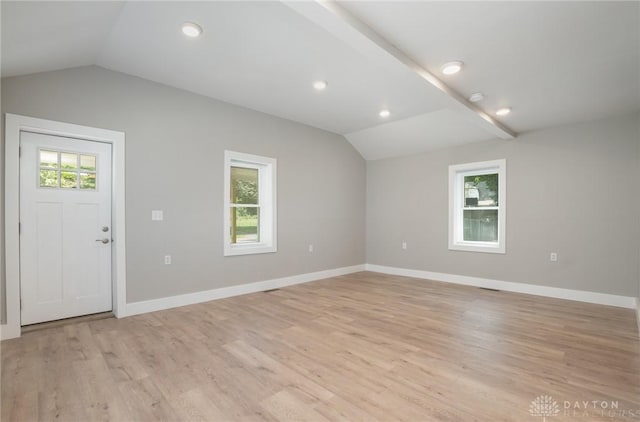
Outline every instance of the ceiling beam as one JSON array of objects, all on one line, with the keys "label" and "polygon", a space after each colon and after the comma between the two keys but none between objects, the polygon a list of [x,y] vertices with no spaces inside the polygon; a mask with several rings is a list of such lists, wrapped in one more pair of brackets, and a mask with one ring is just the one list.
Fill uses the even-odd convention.
[{"label": "ceiling beam", "polygon": [[323,28],[333,35],[350,45],[366,57],[376,59],[378,63],[387,66],[395,66],[402,65],[448,97],[452,108],[460,111],[484,129],[502,139],[508,140],[516,137],[517,133],[469,101],[465,97],[449,86],[419,64],[407,54],[391,43],[364,22],[354,16],[339,5],[336,1],[328,0],[317,0],[313,2],[282,1],[289,7]]}]

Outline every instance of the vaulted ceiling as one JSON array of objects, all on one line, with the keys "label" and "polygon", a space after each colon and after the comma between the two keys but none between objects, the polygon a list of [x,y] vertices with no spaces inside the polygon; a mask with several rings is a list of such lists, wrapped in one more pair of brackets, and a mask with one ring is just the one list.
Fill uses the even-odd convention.
[{"label": "vaulted ceiling", "polygon": [[[349,2],[2,2],[2,77],[88,65],[95,65],[130,74],[345,135],[367,160],[410,154],[498,137],[508,141],[520,132],[640,110],[640,2],[405,2],[401,1]],[[183,22],[196,22],[204,29],[201,37],[188,40],[179,29]],[[464,62],[461,73],[443,76],[440,66],[455,59]],[[474,104],[466,100],[473,92],[483,92],[485,99]],[[328,88],[320,92],[311,86],[315,80],[328,81]],[[497,108],[512,107],[508,116],[496,117]],[[391,111],[387,119],[377,115],[382,108]]]}]

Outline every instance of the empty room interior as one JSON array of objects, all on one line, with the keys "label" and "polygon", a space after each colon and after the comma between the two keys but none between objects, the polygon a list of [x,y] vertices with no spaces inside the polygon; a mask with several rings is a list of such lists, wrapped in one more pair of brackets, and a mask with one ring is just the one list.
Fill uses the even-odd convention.
[{"label": "empty room interior", "polygon": [[640,2],[636,1],[266,1],[1,1],[1,5],[0,350],[1,421],[535,421],[640,420]]}]

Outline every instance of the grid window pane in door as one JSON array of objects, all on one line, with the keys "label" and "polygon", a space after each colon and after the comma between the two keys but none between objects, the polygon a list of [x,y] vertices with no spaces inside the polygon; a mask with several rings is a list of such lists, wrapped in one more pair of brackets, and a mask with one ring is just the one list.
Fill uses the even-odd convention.
[{"label": "grid window pane in door", "polygon": [[58,173],[56,170],[40,169],[40,187],[48,187],[57,188],[59,185],[58,177]]},{"label": "grid window pane in door", "polygon": [[78,175],[76,172],[70,172],[62,171],[60,174],[60,186],[63,188],[75,188],[77,187],[77,183]]},{"label": "grid window pane in door", "polygon": [[58,152],[45,150],[40,150],[39,153],[40,164],[40,168],[54,168],[52,169],[58,168]]},{"label": "grid window pane in door", "polygon": [[80,169],[84,171],[96,171],[96,157],[92,155],[80,155]]},{"label": "grid window pane in door", "polygon": [[78,165],[78,154],[68,153],[61,153],[61,169],[64,170],[73,170],[77,169]]},{"label": "grid window pane in door", "polygon": [[80,155],[79,160],[80,164],[79,181],[79,188],[83,190],[96,190],[97,186],[97,157],[93,155]]},{"label": "grid window pane in door", "polygon": [[45,188],[55,188],[72,189],[93,190],[97,190],[97,157],[94,155],[82,155],[70,152],[54,151],[41,149],[39,152],[39,186]]},{"label": "grid window pane in door", "polygon": [[80,175],[80,189],[86,189],[95,190],[96,188],[96,174],[94,173],[87,173],[81,172]]}]

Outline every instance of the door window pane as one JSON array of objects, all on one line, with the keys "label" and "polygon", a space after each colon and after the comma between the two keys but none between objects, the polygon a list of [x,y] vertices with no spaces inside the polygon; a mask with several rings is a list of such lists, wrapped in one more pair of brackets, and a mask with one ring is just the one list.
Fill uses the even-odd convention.
[{"label": "door window pane", "polygon": [[498,238],[498,210],[483,210],[479,209],[477,210],[464,210],[463,215],[463,240],[468,241],[497,242]]},{"label": "door window pane", "polygon": [[96,174],[94,173],[80,173],[80,188],[82,189],[86,189],[95,190],[96,188]]},{"label": "door window pane", "polygon": [[77,183],[78,175],[76,172],[68,172],[62,171],[61,174],[61,187],[64,188],[75,188],[77,187]]},{"label": "door window pane", "polygon": [[258,169],[239,167],[231,167],[231,203],[240,204],[252,204],[257,205],[259,200],[258,179]]},{"label": "door window pane", "polygon": [[77,169],[78,163],[78,156],[77,154],[67,153],[61,153],[61,168],[64,170],[73,170]]},{"label": "door window pane", "polygon": [[58,166],[58,153],[54,151],[40,150],[40,167],[57,168]]},{"label": "door window pane", "polygon": [[80,169],[82,170],[91,171],[95,171],[96,169],[96,157],[91,155],[81,155],[80,158]]},{"label": "door window pane", "polygon": [[97,175],[96,171],[97,159],[96,155],[82,155],[74,153],[45,150],[39,150],[39,187],[74,189],[79,188],[85,190],[96,190],[97,186]]},{"label": "door window pane", "polygon": [[56,170],[52,170],[40,169],[40,187],[51,187],[58,188],[58,173]]},{"label": "door window pane", "polygon": [[259,207],[231,207],[231,243],[237,243],[260,242],[259,232]]}]

